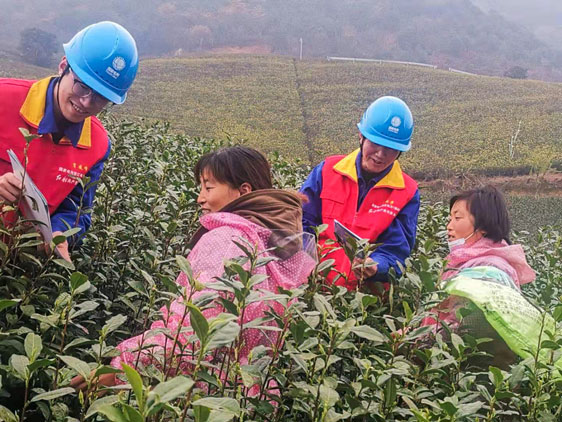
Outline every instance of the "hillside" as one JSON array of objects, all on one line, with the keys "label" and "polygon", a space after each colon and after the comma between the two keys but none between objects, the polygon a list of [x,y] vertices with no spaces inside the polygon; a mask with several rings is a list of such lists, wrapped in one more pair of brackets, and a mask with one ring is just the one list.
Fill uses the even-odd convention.
[{"label": "hillside", "polygon": [[54,68],[51,70],[44,68],[22,63],[12,59],[2,58],[0,56],[0,77],[27,78],[37,78],[47,76],[55,72]]},{"label": "hillside", "polygon": [[[120,113],[169,120],[176,127],[193,136],[246,138],[252,144],[268,151],[277,150],[293,158],[300,158],[315,163],[328,154],[348,151],[356,146],[356,124],[366,106],[374,99],[382,95],[397,95],[411,105],[416,123],[413,149],[402,158],[410,171],[428,176],[464,172],[486,173],[491,174],[519,172],[562,161],[562,85],[531,81],[521,81],[499,78],[466,76],[443,71],[385,64],[337,63],[322,61],[295,61],[287,58],[230,56],[143,61],[138,79],[125,106],[115,110]],[[509,140],[518,128],[521,120],[521,129],[514,147],[513,159],[509,153]]]},{"label": "hillside", "polygon": [[[521,81],[502,78],[460,75],[449,72],[400,65],[314,61],[297,61],[281,57],[206,56],[180,59],[155,59],[142,61],[138,78],[125,105],[113,109],[111,113],[170,121],[173,127],[192,136],[223,138],[247,139],[248,143],[269,152],[276,150],[287,156],[314,164],[327,154],[348,152],[357,145],[356,124],[366,106],[374,99],[383,95],[397,95],[409,103],[414,114],[416,125],[412,150],[401,158],[408,170],[418,176],[432,177],[456,174],[500,174],[527,173],[534,168],[538,173],[562,162],[562,85],[535,81]],[[10,69],[10,63],[0,61],[0,73],[26,76],[49,74],[43,69],[26,66]],[[510,157],[509,142],[519,126],[519,121],[522,125]]]},{"label": "hillside", "polygon": [[[37,27],[56,36],[59,46],[84,26],[100,20],[112,19],[128,28],[137,41],[141,56],[164,56],[221,51],[250,49],[297,57],[302,38],[304,58],[322,58],[328,56],[341,56],[415,61],[433,64],[445,69],[451,67],[482,74],[501,75],[515,64],[529,69],[530,78],[562,81],[562,53],[547,46],[523,25],[510,22],[497,13],[486,13],[468,0],[379,0],[375,2],[368,0],[220,0],[173,0],[162,2],[143,0],[100,0],[94,3],[77,2],[72,0],[29,0],[25,1],[3,0],[0,18],[0,49],[19,54],[20,34],[26,29]],[[63,49],[52,56],[58,58]],[[39,20],[29,18],[40,15]]]}]

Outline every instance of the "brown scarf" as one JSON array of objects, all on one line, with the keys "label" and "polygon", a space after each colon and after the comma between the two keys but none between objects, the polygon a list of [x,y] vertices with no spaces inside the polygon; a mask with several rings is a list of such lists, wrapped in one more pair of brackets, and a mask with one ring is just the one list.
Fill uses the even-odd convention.
[{"label": "brown scarf", "polygon": [[[274,189],[261,189],[244,195],[229,203],[218,212],[232,213],[238,215],[256,224],[271,230],[286,232],[286,236],[302,232],[302,217],[301,198],[296,192]],[[192,249],[199,240],[208,230],[204,227],[200,227],[196,232],[190,241],[189,248]]]}]

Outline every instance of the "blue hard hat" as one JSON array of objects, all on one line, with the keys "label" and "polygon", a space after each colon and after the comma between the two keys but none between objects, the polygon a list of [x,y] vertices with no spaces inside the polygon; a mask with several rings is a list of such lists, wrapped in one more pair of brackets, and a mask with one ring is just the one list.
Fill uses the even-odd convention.
[{"label": "blue hard hat", "polygon": [[414,123],[411,111],[404,101],[396,97],[390,96],[384,96],[373,102],[367,109],[363,115],[361,120],[357,125],[361,134],[370,141],[376,144],[400,151],[408,151],[412,145],[410,141],[413,131]]},{"label": "blue hard hat", "polygon": [[138,54],[136,44],[133,38],[127,30],[118,24],[108,21],[104,21],[89,26],[81,30],[67,43],[63,45],[67,61],[73,72],[89,87],[113,103],[121,104],[125,101],[127,93],[135,78],[138,67]]}]

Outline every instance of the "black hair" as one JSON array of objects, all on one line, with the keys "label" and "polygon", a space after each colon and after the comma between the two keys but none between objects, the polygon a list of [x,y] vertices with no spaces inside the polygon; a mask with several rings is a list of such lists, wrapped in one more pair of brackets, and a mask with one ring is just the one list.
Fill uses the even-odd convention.
[{"label": "black hair", "polygon": [[456,202],[460,200],[466,201],[468,210],[474,219],[474,228],[483,232],[485,237],[489,238],[495,242],[505,241],[511,243],[509,238],[510,226],[510,219],[505,200],[500,190],[493,186],[488,185],[477,189],[466,191],[452,197],[449,204],[451,209]]},{"label": "black hair", "polygon": [[271,169],[269,163],[263,154],[252,148],[241,146],[234,146],[220,149],[214,152],[208,153],[202,156],[195,165],[194,174],[198,184],[205,171],[209,171],[217,181],[228,184],[233,188],[237,189],[244,183],[249,183],[253,190],[268,189],[272,189],[272,182]]}]

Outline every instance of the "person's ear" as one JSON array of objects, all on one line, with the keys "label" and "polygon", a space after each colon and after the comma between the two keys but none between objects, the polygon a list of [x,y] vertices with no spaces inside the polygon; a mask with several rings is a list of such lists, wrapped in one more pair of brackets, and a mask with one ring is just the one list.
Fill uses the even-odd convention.
[{"label": "person's ear", "polygon": [[68,65],[68,63],[66,57],[67,56],[63,56],[58,66],[59,76],[62,76],[64,71]]},{"label": "person's ear", "polygon": [[486,231],[479,228],[477,229],[475,229],[474,232],[477,237],[482,238],[486,237],[487,233]]},{"label": "person's ear", "polygon": [[244,195],[249,193],[253,190],[251,185],[249,183],[245,182],[239,187],[239,191],[241,195]]}]

